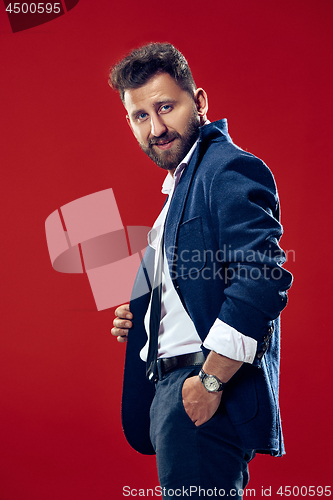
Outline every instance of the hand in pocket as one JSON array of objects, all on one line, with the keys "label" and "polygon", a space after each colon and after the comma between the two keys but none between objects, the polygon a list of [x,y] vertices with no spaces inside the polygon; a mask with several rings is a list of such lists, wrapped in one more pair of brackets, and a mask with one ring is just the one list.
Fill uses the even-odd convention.
[{"label": "hand in pocket", "polygon": [[185,380],[182,390],[182,396],[184,408],[189,417],[195,424],[197,426],[201,425],[209,420],[216,412],[220,404],[222,393],[223,392],[211,393],[205,389],[198,376],[193,376]]}]

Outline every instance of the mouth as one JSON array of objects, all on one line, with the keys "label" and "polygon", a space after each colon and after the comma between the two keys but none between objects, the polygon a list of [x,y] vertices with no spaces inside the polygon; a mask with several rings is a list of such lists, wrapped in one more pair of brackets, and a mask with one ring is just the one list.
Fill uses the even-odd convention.
[{"label": "mouth", "polygon": [[159,141],[161,142],[156,142],[152,145],[158,147],[158,149],[162,150],[166,150],[171,148],[173,145],[176,138],[174,138],[170,140]]}]

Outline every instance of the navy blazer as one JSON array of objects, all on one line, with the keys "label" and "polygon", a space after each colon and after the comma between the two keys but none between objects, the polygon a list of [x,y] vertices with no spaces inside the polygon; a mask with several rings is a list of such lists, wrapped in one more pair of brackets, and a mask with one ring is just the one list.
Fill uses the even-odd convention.
[{"label": "navy blazer", "polygon": [[[278,456],[284,453],[278,400],[279,386],[280,332],[279,316],[287,301],[287,292],[292,280],[291,274],[281,267],[286,258],[278,243],[283,231],[279,221],[279,202],[275,183],[271,172],[261,160],[234,145],[228,133],[225,119],[201,127],[198,146],[182,175],[170,205],[165,225],[165,249],[171,277],[176,290],[203,341],[217,317],[245,335],[256,339],[258,347],[254,364],[244,363],[224,389],[222,398],[231,421],[236,428],[245,448]],[[145,378],[145,364],[138,356],[147,339],[143,322],[150,298],[147,289],[150,285],[155,252],[148,246],[134,284],[130,307],[133,314],[133,326],[129,333],[126,352],[122,404],[122,419],[125,436],[132,447],[143,454],[154,454],[149,435],[149,410],[155,387]]]}]

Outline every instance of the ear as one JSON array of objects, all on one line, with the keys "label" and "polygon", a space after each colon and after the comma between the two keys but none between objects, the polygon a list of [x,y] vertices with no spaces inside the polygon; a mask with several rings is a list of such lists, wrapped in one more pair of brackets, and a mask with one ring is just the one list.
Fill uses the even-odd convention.
[{"label": "ear", "polygon": [[206,115],[208,111],[208,98],[206,93],[203,88],[198,88],[194,93],[194,98],[197,109],[198,114],[202,123],[206,120]]}]

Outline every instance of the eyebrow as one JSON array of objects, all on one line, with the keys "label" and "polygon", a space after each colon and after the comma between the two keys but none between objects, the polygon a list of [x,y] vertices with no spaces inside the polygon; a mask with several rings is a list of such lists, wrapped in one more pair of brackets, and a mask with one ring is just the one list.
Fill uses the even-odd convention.
[{"label": "eyebrow", "polygon": [[[178,101],[172,98],[166,98],[159,101],[156,101],[153,105],[154,108],[158,108],[162,105],[169,104],[176,104]],[[140,109],[133,111],[130,116],[134,119],[135,118],[141,114],[147,112],[143,109]]]},{"label": "eyebrow", "polygon": [[173,104],[177,103],[177,100],[170,98],[166,98],[168,99],[165,99],[158,101],[154,104],[154,107],[159,107],[164,104],[170,103]]}]

